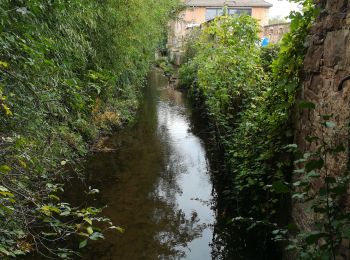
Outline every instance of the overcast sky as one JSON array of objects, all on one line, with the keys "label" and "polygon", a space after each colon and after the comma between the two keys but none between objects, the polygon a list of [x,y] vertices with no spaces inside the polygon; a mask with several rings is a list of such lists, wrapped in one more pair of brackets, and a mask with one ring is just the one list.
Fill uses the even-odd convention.
[{"label": "overcast sky", "polygon": [[294,3],[290,3],[289,1],[285,0],[264,0],[274,5],[272,6],[274,7],[270,8],[270,18],[272,18],[278,16],[284,17],[288,15],[291,10],[293,10],[297,9],[297,5]]}]

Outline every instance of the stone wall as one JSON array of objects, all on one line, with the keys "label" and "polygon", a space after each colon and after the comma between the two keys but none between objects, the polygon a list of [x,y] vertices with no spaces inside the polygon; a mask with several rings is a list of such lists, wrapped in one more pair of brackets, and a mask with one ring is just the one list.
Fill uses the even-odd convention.
[{"label": "stone wall", "polygon": [[[296,120],[296,142],[303,151],[315,150],[317,143],[311,145],[304,140],[306,136],[315,136],[343,144],[348,147],[349,132],[348,128],[350,112],[350,80],[344,81],[350,74],[350,1],[346,0],[318,0],[322,12],[311,30],[308,42],[309,48],[304,63],[304,79],[299,99],[310,101],[316,104],[316,110],[311,110],[297,111]],[[294,205],[293,217],[298,226],[306,230],[312,229],[313,217],[308,213],[307,206],[298,205]],[[329,170],[332,175],[340,175],[346,170],[348,159],[348,152],[344,153],[338,156],[327,160],[327,165]],[[331,120],[337,123],[337,131],[331,130],[325,131],[321,124],[322,120],[320,115],[335,114]],[[315,190],[319,187],[321,183],[313,183]],[[340,84],[343,80],[345,84]]]}]

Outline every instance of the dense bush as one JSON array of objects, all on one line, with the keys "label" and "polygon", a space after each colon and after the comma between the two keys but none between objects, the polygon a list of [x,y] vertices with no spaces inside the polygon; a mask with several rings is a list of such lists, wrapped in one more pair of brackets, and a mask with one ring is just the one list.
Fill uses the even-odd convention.
[{"label": "dense bush", "polygon": [[126,1],[116,0],[97,1],[93,0],[3,0],[0,4],[0,171],[0,256],[13,256],[34,250],[36,246],[45,247],[47,254],[65,257],[72,252],[67,248],[51,249],[46,246],[49,242],[64,240],[73,234],[80,233],[85,238],[79,246],[84,247],[88,239],[97,239],[104,236],[93,227],[93,222],[105,220],[96,216],[98,210],[93,208],[81,209],[73,209],[56,195],[63,189],[56,181],[70,164],[74,168],[74,161],[87,152],[89,144],[97,137],[98,133],[132,120],[138,101],[139,91],[155,50],[164,36],[166,21],[175,14],[176,0],[130,0]]},{"label": "dense bush", "polygon": [[[257,161],[256,155],[260,153],[258,143],[268,130],[264,128],[267,118],[270,115],[261,109],[265,105],[270,83],[268,79],[268,75],[263,69],[258,36],[259,27],[256,21],[249,16],[229,17],[224,16],[216,19],[205,27],[197,40],[195,56],[180,69],[180,80],[183,85],[192,84],[191,92],[204,100],[206,110],[216,131],[220,136],[218,141],[224,148],[226,163],[230,169],[231,174],[228,178],[231,183],[227,188],[226,193],[234,205],[238,205],[235,199],[247,197],[255,202],[262,198],[258,196],[236,196],[241,192],[258,192],[256,185],[261,190],[266,184],[265,176],[259,171],[263,171],[263,159],[268,160],[267,155]],[[239,206],[239,210],[253,210],[254,206],[248,209]],[[261,151],[267,148],[262,146]]]},{"label": "dense bush", "polygon": [[291,14],[292,21],[290,33],[285,36],[280,46],[270,46],[263,48],[258,47],[258,30],[257,23],[249,16],[233,17],[221,17],[210,23],[204,28],[195,42],[197,47],[194,56],[180,69],[180,80],[183,85],[187,85],[195,99],[203,103],[214,129],[217,140],[223,149],[227,171],[225,178],[224,196],[226,208],[233,213],[228,217],[232,223],[244,220],[250,232],[257,226],[264,226],[272,232],[279,217],[282,207],[287,210],[289,187],[286,182],[292,173],[293,167],[293,159],[288,151],[288,144],[293,143],[292,113],[299,84],[299,75],[306,50],[305,41],[310,26],[317,13],[312,1],[297,1],[304,5],[303,12],[295,12]]}]

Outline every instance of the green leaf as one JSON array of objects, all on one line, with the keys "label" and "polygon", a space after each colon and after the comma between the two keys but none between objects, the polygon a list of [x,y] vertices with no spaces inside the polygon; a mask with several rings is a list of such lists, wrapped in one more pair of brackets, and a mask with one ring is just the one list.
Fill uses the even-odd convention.
[{"label": "green leaf", "polygon": [[7,256],[9,256],[11,253],[3,247],[1,245],[0,247],[0,252],[6,255]]},{"label": "green leaf", "polygon": [[339,144],[341,145],[336,146],[332,151],[335,153],[345,152],[346,150],[344,146],[345,145]]},{"label": "green leaf", "polygon": [[87,244],[87,239],[84,239],[86,240],[81,241],[79,245],[79,249],[84,248]]},{"label": "green leaf", "polygon": [[306,163],[305,168],[306,172],[311,172],[313,170],[318,169],[322,169],[322,168],[324,165],[324,161],[321,159],[317,159],[319,160],[313,160],[309,161]]},{"label": "green leaf", "polygon": [[346,195],[348,190],[348,187],[346,186],[339,186],[335,187],[329,190],[332,192],[336,194],[337,195]]},{"label": "green leaf", "polygon": [[92,240],[104,239],[104,237],[102,233],[98,232],[95,232],[88,237]]},{"label": "green leaf", "polygon": [[305,242],[310,245],[313,244],[318,241],[318,240],[326,235],[326,233],[318,231],[312,231],[314,232],[310,232],[305,238]]},{"label": "green leaf", "polygon": [[40,210],[43,213],[48,216],[52,216],[52,213],[55,213],[60,214],[61,212],[62,211],[58,208],[54,206],[50,205],[45,205],[41,207]]},{"label": "green leaf", "polygon": [[5,111],[5,114],[8,116],[12,116],[13,114],[11,110],[10,109],[6,104],[2,103],[1,105]]},{"label": "green leaf", "polygon": [[92,225],[92,220],[90,218],[86,217],[82,219],[84,220],[84,221],[91,225]]},{"label": "green leaf", "polygon": [[313,178],[317,178],[321,176],[320,174],[315,171],[311,171],[307,173],[306,176],[307,177]]},{"label": "green leaf", "polygon": [[65,210],[67,211],[64,211],[59,215],[63,216],[67,216],[71,214],[71,211]]},{"label": "green leaf", "polygon": [[308,101],[299,101],[298,103],[298,107],[301,109],[315,109],[316,107],[317,106],[313,103]]},{"label": "green leaf", "polygon": [[0,185],[0,195],[1,195],[5,197],[14,197],[14,194],[7,189],[7,188]]},{"label": "green leaf", "polygon": [[327,195],[327,189],[323,187],[319,189],[319,194],[320,196],[324,196]]},{"label": "green leaf", "polygon": [[0,168],[0,173],[5,173],[6,174],[10,172],[11,170],[11,168],[7,165],[1,165]]},{"label": "green leaf", "polygon": [[48,196],[52,199],[57,200],[55,201],[60,201],[60,198],[58,196],[51,194]]},{"label": "green leaf", "polygon": [[289,193],[290,190],[289,189],[288,184],[287,186],[284,182],[280,181],[277,181],[272,184],[272,188],[274,189],[276,193]]},{"label": "green leaf", "polygon": [[8,68],[9,64],[7,62],[3,61],[0,60],[0,67],[7,68]]},{"label": "green leaf", "polygon": [[108,228],[113,229],[114,229],[119,232],[122,233],[126,232],[125,231],[125,229],[121,227],[117,226],[119,227],[113,226],[112,226]]},{"label": "green leaf", "polygon": [[326,123],[325,121],[325,126],[328,128],[333,128],[337,125],[336,124],[335,122],[327,121]]},{"label": "green leaf", "polygon": [[350,227],[346,227],[344,228],[343,228],[342,232],[342,236],[345,238],[350,239]]},{"label": "green leaf", "polygon": [[93,230],[91,226],[89,226],[88,228],[87,226],[87,231],[90,236],[93,232]]}]

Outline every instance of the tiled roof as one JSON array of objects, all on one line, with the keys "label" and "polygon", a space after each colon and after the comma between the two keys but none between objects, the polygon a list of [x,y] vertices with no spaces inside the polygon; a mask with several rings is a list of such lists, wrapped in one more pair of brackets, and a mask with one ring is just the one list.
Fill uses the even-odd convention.
[{"label": "tiled roof", "polygon": [[188,6],[212,7],[223,6],[228,5],[226,6],[237,7],[272,7],[272,4],[269,3],[263,0],[184,0],[185,5]]}]

